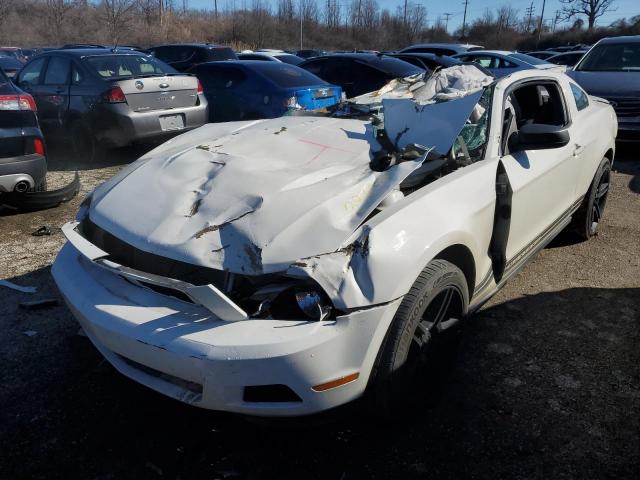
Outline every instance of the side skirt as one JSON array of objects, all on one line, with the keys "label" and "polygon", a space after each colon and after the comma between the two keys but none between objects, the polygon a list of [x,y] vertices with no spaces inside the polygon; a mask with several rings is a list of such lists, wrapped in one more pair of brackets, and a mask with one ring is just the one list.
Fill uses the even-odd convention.
[{"label": "side skirt", "polygon": [[584,197],[580,197],[577,201],[572,204],[566,211],[530,243],[526,246],[511,259],[507,263],[502,277],[497,283],[490,269],[483,279],[478,285],[470,302],[469,309],[469,313],[475,312],[507,283],[509,279],[517,274],[528,262],[557,236],[572,220],[572,216],[578,209],[582,203]]}]

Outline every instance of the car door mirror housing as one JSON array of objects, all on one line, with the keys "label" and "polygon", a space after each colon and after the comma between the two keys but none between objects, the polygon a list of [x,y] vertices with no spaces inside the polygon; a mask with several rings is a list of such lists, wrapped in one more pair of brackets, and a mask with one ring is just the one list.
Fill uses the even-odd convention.
[{"label": "car door mirror housing", "polygon": [[565,126],[561,126],[545,124],[538,124],[533,123],[526,124],[519,128],[517,134],[510,139],[510,151],[521,150],[537,150],[559,148],[568,144],[570,140],[569,132]]}]

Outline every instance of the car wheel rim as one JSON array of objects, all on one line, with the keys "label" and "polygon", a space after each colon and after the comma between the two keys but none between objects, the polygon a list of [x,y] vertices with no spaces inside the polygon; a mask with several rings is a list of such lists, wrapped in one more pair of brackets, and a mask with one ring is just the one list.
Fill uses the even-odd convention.
[{"label": "car wheel rim", "polygon": [[411,369],[413,373],[429,364],[431,359],[434,348],[439,341],[443,331],[450,325],[457,322],[462,317],[463,301],[462,295],[458,287],[451,285],[441,290],[432,300],[425,310],[415,330],[408,356],[408,361],[411,365]]},{"label": "car wheel rim", "polygon": [[610,175],[608,169],[601,176],[597,187],[591,211],[591,234],[595,233],[602,218],[608,194],[610,182]]}]

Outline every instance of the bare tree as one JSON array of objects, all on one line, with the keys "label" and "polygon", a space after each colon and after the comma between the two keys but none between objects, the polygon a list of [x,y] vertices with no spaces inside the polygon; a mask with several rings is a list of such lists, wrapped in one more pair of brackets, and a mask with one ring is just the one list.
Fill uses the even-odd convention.
[{"label": "bare tree", "polygon": [[560,0],[563,5],[562,10],[562,18],[565,20],[570,20],[577,16],[583,15],[587,17],[588,23],[588,29],[591,30],[595,25],[596,20],[607,12],[616,10],[613,6],[614,0]]},{"label": "bare tree", "polygon": [[117,45],[125,32],[131,18],[131,14],[135,6],[134,0],[103,0],[98,8],[99,15],[107,27],[110,41],[114,44]]},{"label": "bare tree", "polygon": [[62,43],[63,29],[69,14],[76,4],[73,0],[45,0],[45,15],[49,24],[52,28],[55,42]]},{"label": "bare tree", "polygon": [[13,0],[0,0],[0,28],[2,27],[3,23],[7,20],[9,12],[13,5]]}]

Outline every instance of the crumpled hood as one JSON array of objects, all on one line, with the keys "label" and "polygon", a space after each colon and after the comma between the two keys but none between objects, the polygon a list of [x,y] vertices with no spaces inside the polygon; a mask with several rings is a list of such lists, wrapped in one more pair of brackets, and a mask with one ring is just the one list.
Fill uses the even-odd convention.
[{"label": "crumpled hood", "polygon": [[369,169],[370,153],[380,149],[369,122],[359,120],[316,117],[284,117],[265,121],[211,124],[181,136],[153,151],[95,191],[89,215],[93,222],[122,240],[142,250],[186,262],[238,273],[264,273],[280,271],[299,259],[338,250],[388,193],[422,163],[423,158],[400,163],[381,173]]}]

